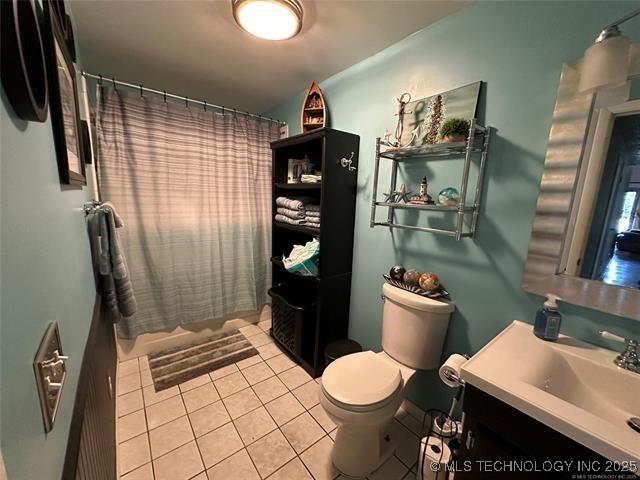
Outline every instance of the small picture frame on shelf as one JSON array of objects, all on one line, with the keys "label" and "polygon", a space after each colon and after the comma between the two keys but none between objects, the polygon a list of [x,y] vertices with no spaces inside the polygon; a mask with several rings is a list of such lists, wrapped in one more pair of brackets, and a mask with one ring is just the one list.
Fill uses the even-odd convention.
[{"label": "small picture frame on shelf", "polygon": [[301,183],[301,178],[303,174],[309,173],[310,165],[310,161],[307,159],[288,159],[288,166],[287,183]]}]

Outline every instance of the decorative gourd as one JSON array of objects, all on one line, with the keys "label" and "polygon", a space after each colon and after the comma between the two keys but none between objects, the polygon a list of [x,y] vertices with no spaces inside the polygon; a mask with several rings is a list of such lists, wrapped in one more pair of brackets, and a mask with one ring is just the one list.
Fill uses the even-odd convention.
[{"label": "decorative gourd", "polygon": [[315,81],[313,81],[310,86],[304,99],[302,104],[300,121],[302,133],[305,133],[326,126],[326,108],[324,99],[321,90]]}]

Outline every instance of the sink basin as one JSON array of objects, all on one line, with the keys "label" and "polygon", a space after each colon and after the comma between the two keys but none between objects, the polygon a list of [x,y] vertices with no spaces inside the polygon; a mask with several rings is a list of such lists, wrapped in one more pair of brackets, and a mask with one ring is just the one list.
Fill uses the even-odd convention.
[{"label": "sink basin", "polygon": [[583,445],[612,460],[640,462],[640,434],[627,425],[627,420],[632,417],[640,417],[640,374],[618,368],[613,362],[618,353],[561,335],[557,342],[546,342],[534,336],[531,325],[519,321],[515,321],[462,366],[461,376],[464,380]]}]

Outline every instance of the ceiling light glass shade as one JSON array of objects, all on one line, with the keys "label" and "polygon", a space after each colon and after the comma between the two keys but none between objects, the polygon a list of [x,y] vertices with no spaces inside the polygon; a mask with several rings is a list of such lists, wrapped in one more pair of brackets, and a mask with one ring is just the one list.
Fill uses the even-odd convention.
[{"label": "ceiling light glass shade", "polygon": [[614,88],[622,85],[627,81],[628,77],[630,41],[627,37],[621,36],[615,36],[595,43],[587,49],[583,58],[580,80],[578,89],[582,93],[589,93],[604,89]]},{"label": "ceiling light glass shade", "polygon": [[301,30],[303,13],[302,7],[297,0],[232,0],[232,7],[235,20],[245,31],[257,37],[269,40],[284,40],[294,36]]}]

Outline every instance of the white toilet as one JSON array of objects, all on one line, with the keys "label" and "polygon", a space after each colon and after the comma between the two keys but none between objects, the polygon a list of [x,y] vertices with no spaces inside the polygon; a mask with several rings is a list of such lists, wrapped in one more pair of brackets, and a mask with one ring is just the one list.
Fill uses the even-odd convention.
[{"label": "white toilet", "polygon": [[379,467],[395,451],[395,443],[389,432],[392,420],[404,397],[404,387],[416,371],[439,368],[443,344],[451,313],[455,308],[453,303],[428,299],[384,283],[382,290],[384,302],[382,325],[382,352],[363,351],[338,358],[327,367],[322,377],[320,402],[325,411],[338,427],[333,452],[333,463],[342,474],[354,477],[364,477]]}]

